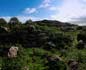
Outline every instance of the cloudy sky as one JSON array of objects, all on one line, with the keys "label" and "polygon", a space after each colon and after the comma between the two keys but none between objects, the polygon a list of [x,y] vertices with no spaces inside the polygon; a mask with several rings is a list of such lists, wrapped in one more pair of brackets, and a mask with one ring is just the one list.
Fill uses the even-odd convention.
[{"label": "cloudy sky", "polygon": [[15,16],[19,18],[19,20],[23,21],[23,22],[27,20],[28,19],[36,20],[49,19],[55,20],[66,21],[81,20],[85,20],[86,18],[86,0],[0,0],[0,17],[2,17],[6,19],[8,21],[10,18],[11,17]]}]

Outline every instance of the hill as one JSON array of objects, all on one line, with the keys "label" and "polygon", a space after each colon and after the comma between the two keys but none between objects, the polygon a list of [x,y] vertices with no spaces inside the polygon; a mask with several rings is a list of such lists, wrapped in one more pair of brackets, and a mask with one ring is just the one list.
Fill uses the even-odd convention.
[{"label": "hill", "polygon": [[71,24],[66,22],[63,22],[51,20],[47,20],[35,21],[29,20],[24,23],[22,23],[15,17],[13,17],[8,23],[3,21],[4,23],[4,25],[1,21],[0,26],[0,69],[3,70],[86,70],[86,35],[86,31],[85,27],[80,26]]}]

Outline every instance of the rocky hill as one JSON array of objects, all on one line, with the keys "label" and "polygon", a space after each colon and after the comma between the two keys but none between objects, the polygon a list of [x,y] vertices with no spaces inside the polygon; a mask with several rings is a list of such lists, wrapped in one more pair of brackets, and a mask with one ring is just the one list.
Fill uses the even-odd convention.
[{"label": "rocky hill", "polygon": [[15,17],[12,17],[8,23],[3,19],[0,20],[0,69],[3,70],[86,70],[86,31],[85,27],[80,26],[58,21],[50,20],[35,21],[29,20],[24,23],[22,23]]}]

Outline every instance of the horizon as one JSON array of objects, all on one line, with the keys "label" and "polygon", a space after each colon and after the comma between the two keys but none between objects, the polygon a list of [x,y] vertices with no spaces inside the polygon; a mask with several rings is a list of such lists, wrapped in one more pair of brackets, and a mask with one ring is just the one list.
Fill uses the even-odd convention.
[{"label": "horizon", "polygon": [[[4,18],[7,22],[8,21],[11,19],[9,18],[16,17],[22,22],[25,22],[27,20],[32,19],[33,21],[44,20],[44,19],[49,20],[55,20],[64,22],[73,21],[81,21],[79,22],[83,21],[82,22],[86,20],[86,0],[33,0],[35,1],[29,0],[24,1],[26,0],[14,0],[16,1],[8,0],[0,0],[0,18]],[[82,24],[83,26],[83,23]],[[85,24],[86,26],[86,23]]]}]

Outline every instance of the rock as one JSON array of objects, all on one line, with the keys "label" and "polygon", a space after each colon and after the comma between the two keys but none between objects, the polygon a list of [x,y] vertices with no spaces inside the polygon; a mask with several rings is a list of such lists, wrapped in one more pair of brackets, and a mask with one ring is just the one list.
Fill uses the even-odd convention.
[{"label": "rock", "polygon": [[55,47],[56,45],[54,43],[50,42],[46,43],[50,46]]},{"label": "rock", "polygon": [[62,59],[57,55],[53,55],[55,56],[47,56],[47,60],[50,61],[62,61]]},{"label": "rock", "polygon": [[83,43],[78,43],[77,46],[78,49],[84,49],[85,47],[85,43],[81,42]]},{"label": "rock", "polygon": [[13,46],[9,49],[8,53],[8,57],[11,58],[17,57],[18,47]]},{"label": "rock", "polygon": [[29,70],[29,69],[26,65],[23,70]]},{"label": "rock", "polygon": [[52,56],[48,56],[47,59],[46,66],[48,66],[48,69],[46,70],[67,70],[66,64],[65,64],[63,60],[62,62],[62,59],[57,55],[50,55]]},{"label": "rock", "polygon": [[70,70],[78,70],[78,68],[79,62],[74,60],[69,60],[68,64],[70,68]]},{"label": "rock", "polygon": [[79,40],[79,43],[83,43],[83,40]]},{"label": "rock", "polygon": [[5,27],[1,26],[1,28],[8,32],[11,30],[7,27]]},{"label": "rock", "polygon": [[65,56],[66,56],[66,49],[62,49],[60,50],[61,54],[60,57]]},{"label": "rock", "polygon": [[33,32],[35,30],[35,26],[33,25],[29,25],[28,30],[29,32]]}]

